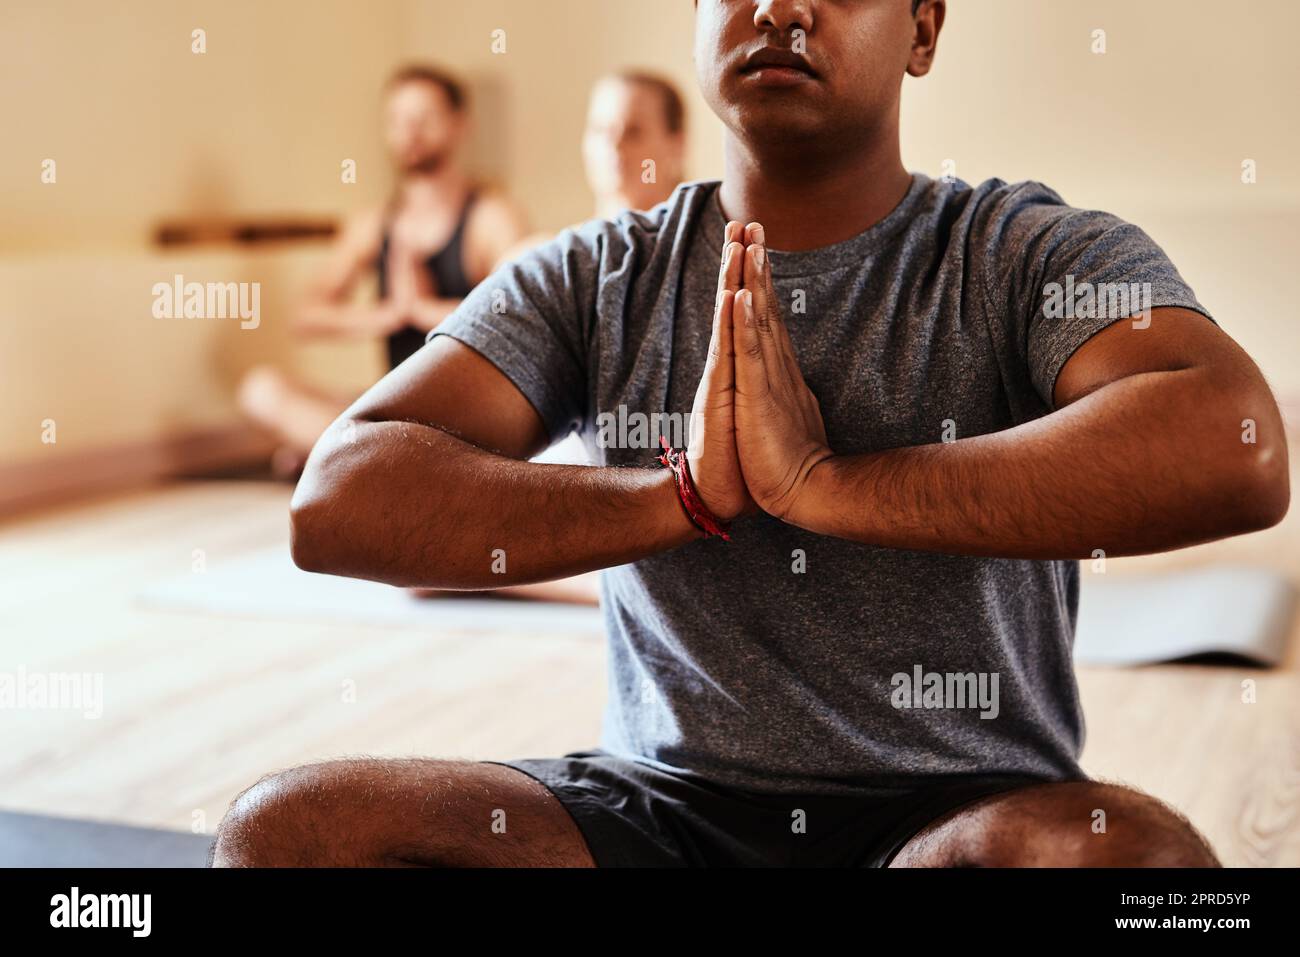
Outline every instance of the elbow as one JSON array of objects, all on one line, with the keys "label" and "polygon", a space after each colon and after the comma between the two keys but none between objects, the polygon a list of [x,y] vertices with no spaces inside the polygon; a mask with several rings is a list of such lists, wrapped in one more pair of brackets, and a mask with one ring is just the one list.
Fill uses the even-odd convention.
[{"label": "elbow", "polygon": [[338,549],[341,542],[337,518],[348,511],[349,489],[356,484],[350,480],[348,458],[331,446],[331,437],[328,432],[318,443],[310,456],[293,494],[289,507],[290,553],[295,565],[304,571],[329,574],[340,574],[340,561],[346,557]]},{"label": "elbow", "polygon": [[290,555],[295,565],[304,572],[384,580],[377,575],[384,565],[384,552],[374,525],[379,521],[373,506],[376,497],[373,441],[364,422],[343,417],[318,440],[309,457],[289,504]]},{"label": "elbow", "polygon": [[1250,517],[1253,523],[1250,530],[1257,531],[1273,527],[1281,523],[1289,511],[1290,497],[1289,479],[1285,476],[1259,489],[1255,495],[1255,507]]},{"label": "elbow", "polygon": [[1290,503],[1290,472],[1286,447],[1283,442],[1269,446],[1262,446],[1256,451],[1247,467],[1241,469],[1235,484],[1234,498],[1238,505],[1238,516],[1242,526],[1239,533],[1259,531],[1279,525],[1287,514]]},{"label": "elbow", "polygon": [[331,564],[326,560],[323,523],[320,518],[321,505],[313,496],[305,493],[301,481],[290,503],[290,552],[294,564],[304,572],[329,573]]}]

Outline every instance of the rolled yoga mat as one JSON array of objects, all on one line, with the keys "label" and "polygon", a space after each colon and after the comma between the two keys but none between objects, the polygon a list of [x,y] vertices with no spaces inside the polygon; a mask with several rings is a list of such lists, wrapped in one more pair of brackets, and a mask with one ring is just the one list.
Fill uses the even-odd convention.
[{"label": "rolled yoga mat", "polygon": [[1082,664],[1133,665],[1205,656],[1227,656],[1270,668],[1279,665],[1285,657],[1297,603],[1296,589],[1287,578],[1269,570],[1242,566],[1212,566],[1148,576],[1111,578],[1088,574],[1086,561],[1083,565],[1079,617],[1076,630],[1075,659]]},{"label": "rolled yoga mat", "polygon": [[0,812],[0,868],[34,868],[61,867],[200,868],[205,866],[212,837],[207,835],[17,812]]}]

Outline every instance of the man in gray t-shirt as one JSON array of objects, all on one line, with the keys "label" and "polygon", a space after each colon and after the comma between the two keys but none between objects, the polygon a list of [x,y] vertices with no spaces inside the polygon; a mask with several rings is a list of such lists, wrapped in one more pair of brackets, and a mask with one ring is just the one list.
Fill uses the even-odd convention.
[{"label": "man in gray t-shirt", "polygon": [[[602,605],[610,641],[610,690],[601,746],[607,753],[674,771],[697,771],[726,786],[797,793],[887,791],[953,775],[1018,773],[1051,779],[1076,778],[1084,726],[1070,657],[1078,592],[1077,563],[899,549],[823,535],[761,513],[734,522],[730,543],[714,537],[609,569],[602,575]],[[914,174],[903,199],[888,215],[858,235],[814,251],[769,253],[772,280],[802,375],[819,402],[829,447],[838,455],[855,455],[1000,433],[1048,414],[1059,369],[1077,348],[1115,318],[1046,319],[1040,289],[1047,283],[1149,285],[1149,306],[1204,311],[1159,248],[1141,231],[1105,214],[1074,210],[1040,184],[946,183]],[[712,313],[726,224],[717,183],[694,183],[651,212],[592,222],[494,274],[434,336],[451,336],[489,359],[532,402],[555,441],[577,427],[597,466],[653,466],[661,433],[681,445],[708,353],[711,325],[689,319]],[[976,676],[967,708],[912,706],[930,674]]]},{"label": "man in gray t-shirt", "polygon": [[[1077,561],[1172,548],[1274,524],[1287,507],[1286,452],[1277,410],[1253,363],[1220,331],[1158,246],[1141,230],[1105,213],[1076,210],[1040,183],[970,185],[906,173],[897,156],[897,80],[881,73],[891,56],[923,76],[942,22],[943,3],[893,4],[703,4],[698,13],[696,58],[706,96],[728,129],[726,178],[682,185],[656,209],[588,223],[507,265],[474,290],[418,354],[369,392],[316,449],[294,501],[294,556],[304,568],[401,584],[477,590],[603,568],[601,596],[609,642],[609,696],[600,746],[558,757],[499,762],[338,762],[288,772],[260,784],[223,823],[217,859],[268,862],[280,846],[335,833],[321,859],[447,863],[748,864],[1215,864],[1192,826],[1146,794],[1087,780],[1078,763],[1085,729],[1070,657],[1080,584]],[[596,467],[538,464],[528,457],[577,429]],[[493,844],[471,821],[506,808],[513,843]],[[272,819],[294,833],[263,842],[270,806],[293,809]],[[313,819],[323,789],[335,795],[328,825]],[[443,811],[431,821],[414,810],[433,793]],[[348,801],[382,786],[384,808]],[[1089,831],[1096,807],[1109,809],[1105,836]],[[1255,444],[1239,439],[1244,418],[1257,422]],[[796,53],[793,30],[817,41]]]}]

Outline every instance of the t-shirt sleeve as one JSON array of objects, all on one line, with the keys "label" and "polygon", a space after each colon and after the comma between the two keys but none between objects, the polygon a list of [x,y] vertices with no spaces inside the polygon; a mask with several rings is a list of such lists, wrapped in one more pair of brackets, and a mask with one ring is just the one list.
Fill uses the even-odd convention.
[{"label": "t-shirt sleeve", "polygon": [[1068,359],[1090,338],[1120,319],[1142,322],[1148,309],[1179,306],[1212,318],[1158,244],[1140,228],[1109,213],[1072,208],[1057,194],[1041,184],[1031,182],[1003,188],[978,231],[985,241],[979,259],[986,264],[983,289],[989,320],[1027,369],[1031,384],[1048,408],[1054,408],[1053,394],[1057,377]]},{"label": "t-shirt sleeve", "polygon": [[508,262],[472,290],[450,316],[429,333],[427,341],[445,334],[474,349],[495,365],[518,388],[538,412],[553,443],[558,441],[583,423],[587,411],[588,355],[601,236],[595,226],[564,230],[556,238]]}]

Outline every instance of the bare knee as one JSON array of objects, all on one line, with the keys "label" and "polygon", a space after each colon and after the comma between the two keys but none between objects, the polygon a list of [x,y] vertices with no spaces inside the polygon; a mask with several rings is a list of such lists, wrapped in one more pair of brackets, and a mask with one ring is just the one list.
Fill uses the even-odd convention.
[{"label": "bare knee", "polygon": [[894,866],[1060,867],[1216,867],[1220,864],[1206,841],[1184,817],[1152,796],[1123,786],[1090,781],[1036,784],[987,798],[961,809],[925,828],[896,855]]},{"label": "bare knee", "polygon": [[308,765],[268,775],[237,797],[219,827],[213,853],[214,866],[575,866],[591,866],[590,854],[572,819],[547,789],[520,771],[498,765],[464,761],[355,759]]},{"label": "bare knee", "polygon": [[1151,795],[1120,785],[1097,782],[1072,782],[1037,786],[1012,793],[982,816],[977,863],[983,866],[1136,867],[1216,867],[1220,864],[1205,839],[1181,814]]},{"label": "bare knee", "polygon": [[218,828],[212,858],[213,866],[278,867],[327,865],[325,858],[332,855],[328,840],[330,788],[336,785],[339,769],[317,763],[266,775],[235,798]]},{"label": "bare knee", "polygon": [[280,371],[269,365],[260,365],[249,370],[241,380],[237,393],[237,401],[241,410],[258,420],[273,418],[277,415],[283,394],[288,386],[288,380]]}]

